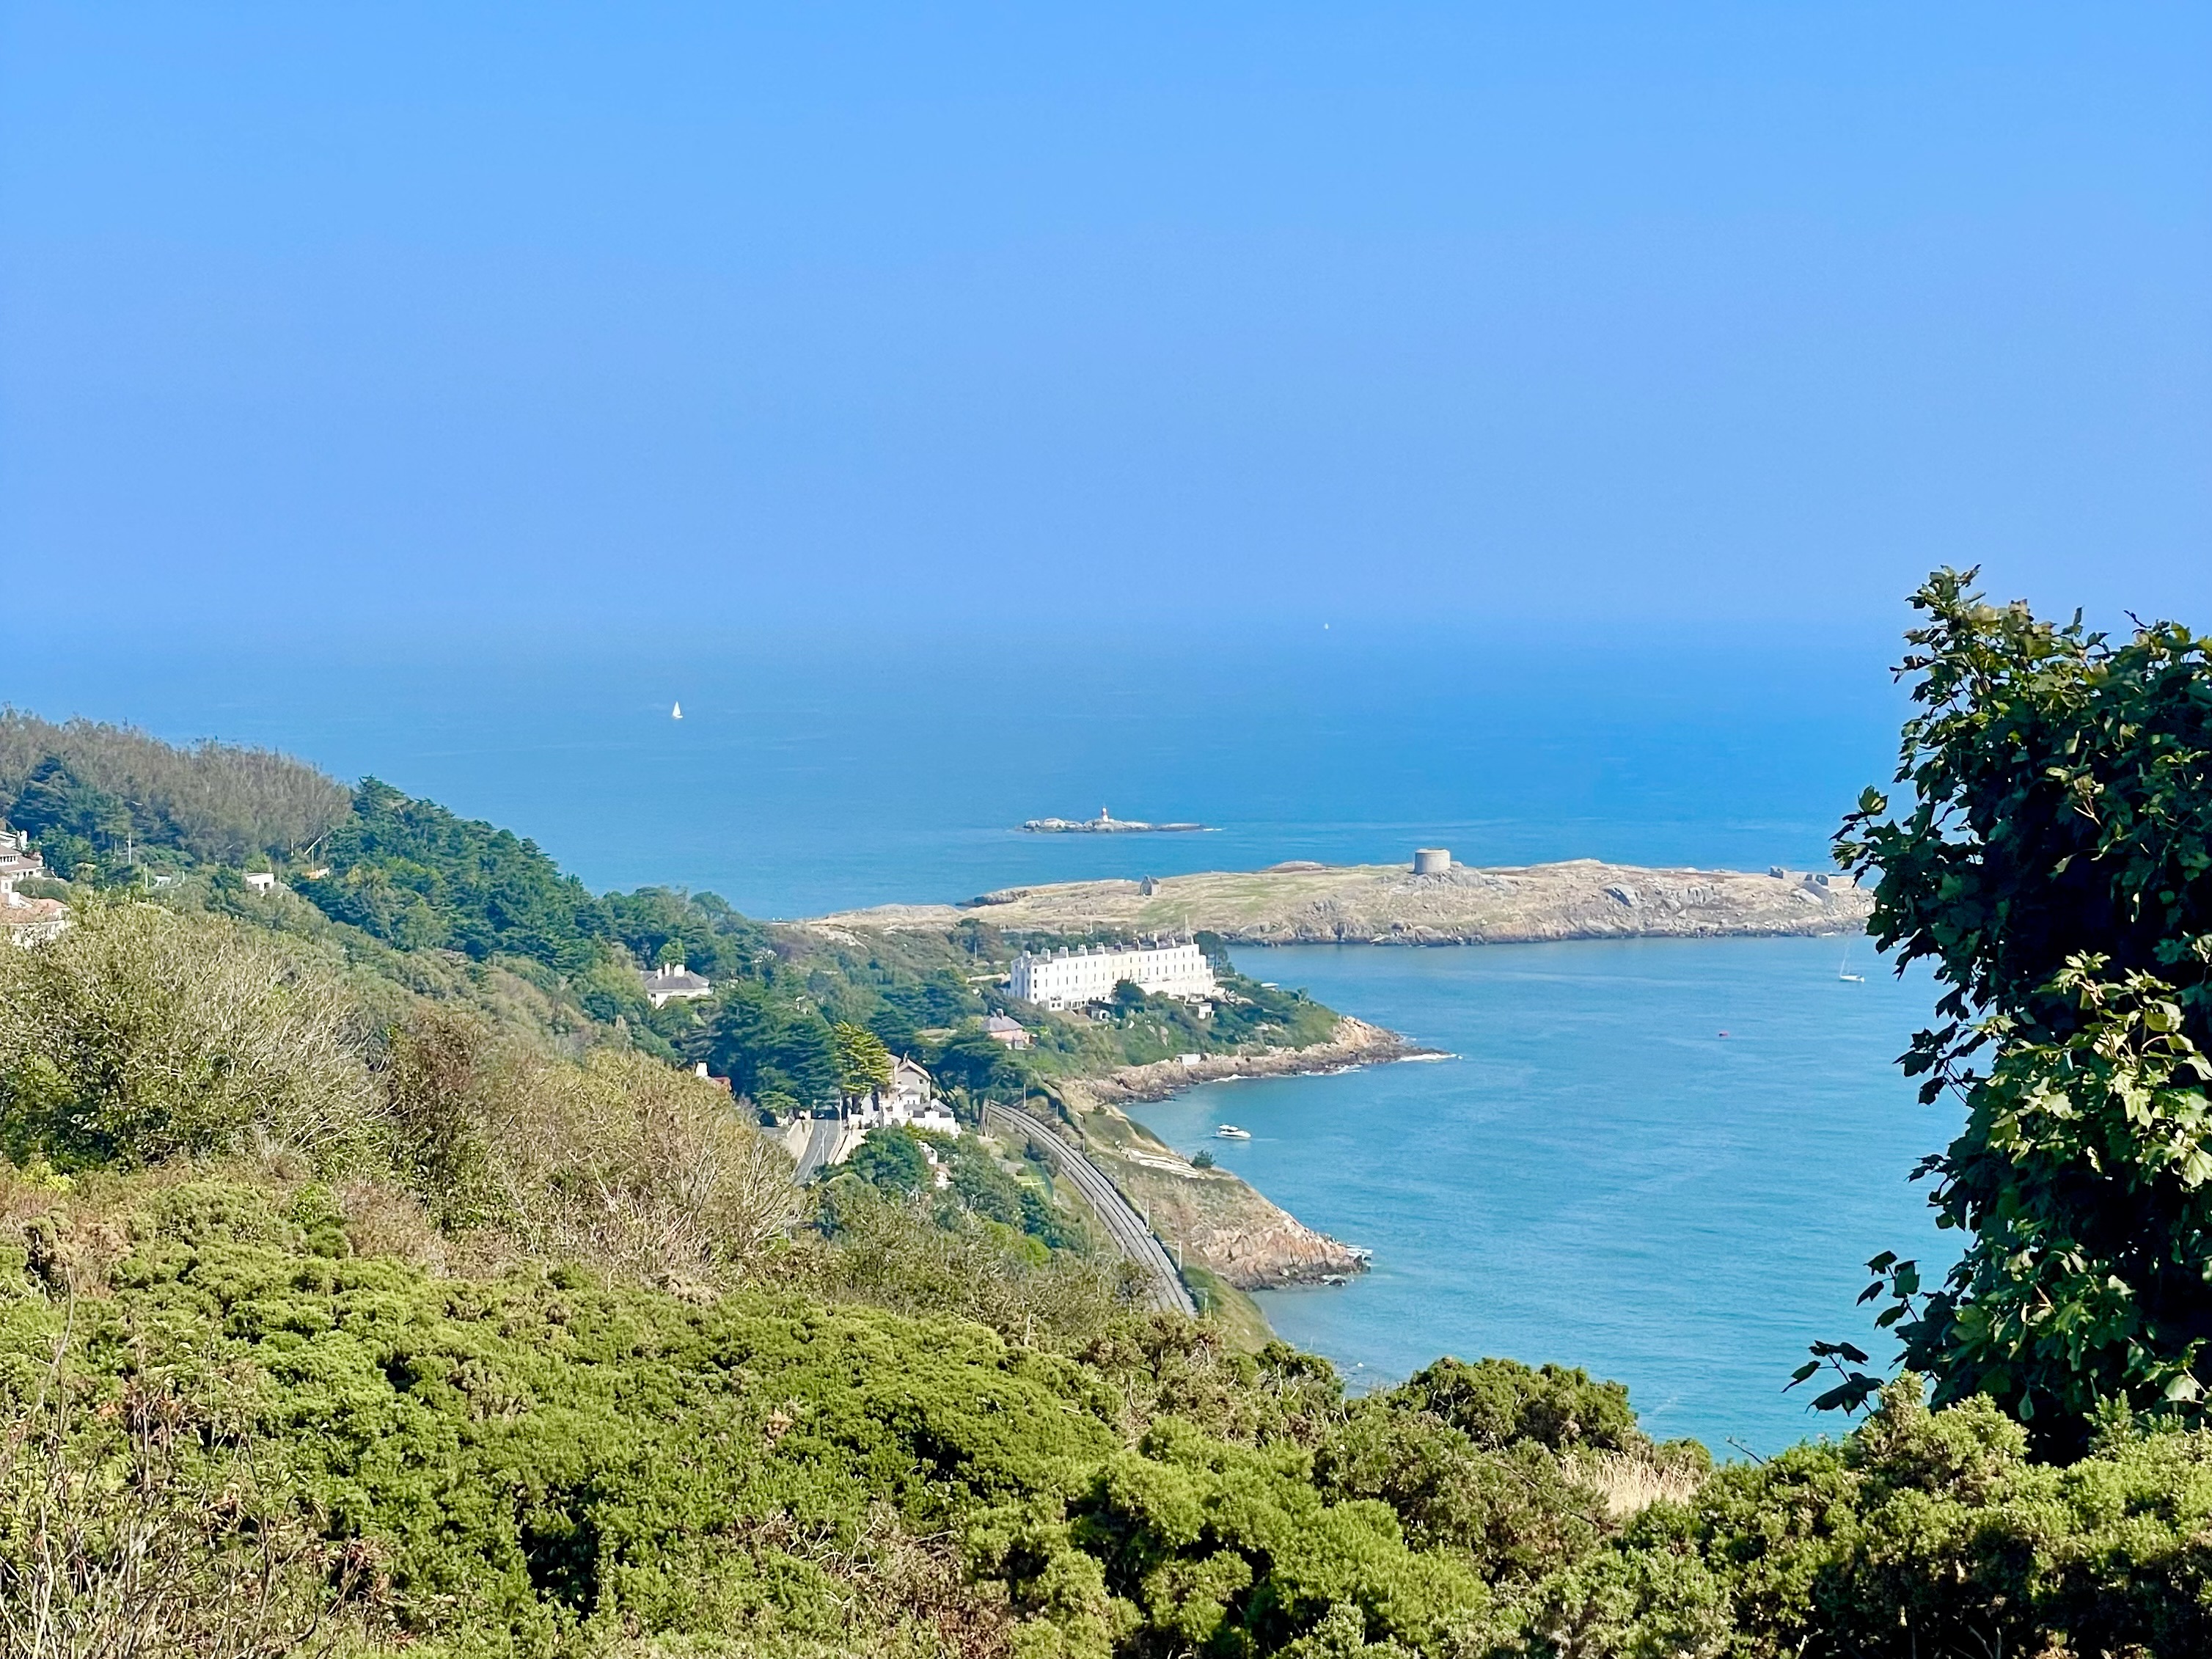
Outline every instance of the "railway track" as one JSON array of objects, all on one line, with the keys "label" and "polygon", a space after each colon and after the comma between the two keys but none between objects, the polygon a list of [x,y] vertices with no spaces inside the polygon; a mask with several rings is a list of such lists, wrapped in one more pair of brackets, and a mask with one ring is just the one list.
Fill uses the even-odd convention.
[{"label": "railway track", "polygon": [[1148,1304],[1158,1310],[1195,1316],[1197,1308],[1164,1246],[1112,1181],[1081,1152],[1066,1142],[1056,1129],[1034,1115],[1013,1107],[988,1103],[983,1107],[985,1128],[1035,1143],[1044,1151],[1056,1172],[1068,1177],[1100,1218],[1120,1252],[1146,1275]]}]

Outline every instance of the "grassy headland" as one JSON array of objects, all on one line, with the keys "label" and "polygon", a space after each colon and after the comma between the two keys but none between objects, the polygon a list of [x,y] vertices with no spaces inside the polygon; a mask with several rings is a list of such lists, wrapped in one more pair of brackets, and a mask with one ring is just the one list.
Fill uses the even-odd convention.
[{"label": "grassy headland", "polygon": [[1835,872],[1650,869],[1580,860],[1527,867],[1482,869],[1457,866],[1440,874],[1417,875],[1406,865],[1329,866],[1302,862],[1255,872],[1212,872],[1137,881],[1109,879],[1006,889],[981,896],[963,906],[890,905],[827,917],[825,924],[892,933],[931,933],[974,924],[1054,936],[1102,931],[1201,930],[1231,943],[1417,945],[1518,943],[1576,938],[1681,937],[1824,933],[1859,930],[1872,909],[1872,898]]}]

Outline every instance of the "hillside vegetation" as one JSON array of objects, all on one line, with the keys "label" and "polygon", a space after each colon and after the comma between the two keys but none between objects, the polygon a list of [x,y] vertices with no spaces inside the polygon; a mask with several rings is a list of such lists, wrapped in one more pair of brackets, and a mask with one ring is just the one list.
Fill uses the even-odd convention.
[{"label": "hillside vegetation", "polygon": [[[1441,1358],[1399,1387],[1352,1401],[1326,1363],[1279,1345],[1246,1354],[1205,1323],[1134,1312],[1121,1272],[1027,1169],[976,1145],[880,1136],[848,1173],[808,1192],[732,1097],[571,1007],[572,976],[512,945],[614,909],[507,908],[507,884],[543,856],[414,814],[353,863],[420,864],[433,920],[480,909],[490,931],[414,943],[405,896],[339,922],[299,895],[247,896],[209,876],[148,898],[86,884],[59,939],[0,958],[0,1638],[9,1655],[888,1656],[1085,1659],[1659,1659],[1659,1656],[2171,1656],[2212,1651],[2212,1430],[2203,1426],[2201,1193],[2212,1182],[2202,1047],[2212,715],[2208,642],[2160,629],[2115,646],[1985,605],[1948,575],[1930,585],[1913,669],[1930,713],[1906,733],[1917,817],[1867,801],[1844,851],[1882,871],[1877,925],[1937,962],[1958,995],[1913,1063],[1971,1101],[1969,1127],[1932,1165],[1938,1213],[1970,1236],[1962,1266],[1933,1297],[1892,1256],[1875,1264],[1917,1373],[1884,1376],[1849,1342],[1822,1344],[1827,1404],[1866,1413],[1842,1437],[1716,1468],[1698,1446],[1650,1443],[1622,1389],[1566,1367]],[[752,984],[762,1015],[797,1020],[856,965],[811,966],[772,943]],[[884,961],[878,998],[921,997],[932,970]]]},{"label": "hillside vegetation", "polygon": [[349,802],[343,787],[302,763],[268,750],[206,742],[188,749],[176,749],[136,730],[82,720],[55,724],[9,708],[0,708],[0,817],[38,836],[50,869],[66,878],[85,863],[117,871],[141,851],[159,866],[189,861],[232,864],[292,854],[309,847],[345,816]]},{"label": "hillside vegetation", "polygon": [[[213,743],[179,750],[136,731],[79,720],[58,725],[8,710],[0,714],[0,817],[32,834],[51,871],[84,887],[159,892],[171,906],[202,905],[337,948],[356,965],[417,991],[473,997],[489,1014],[573,1041],[603,1041],[606,1027],[646,1053],[732,1077],[746,1097],[784,1115],[836,1098],[834,1027],[852,1023],[928,1066],[957,1095],[1052,1093],[1054,1079],[1156,1061],[1180,1053],[1225,1054],[1325,1041],[1337,1016],[1300,995],[1244,980],[1216,947],[1228,994],[1206,1021],[1175,999],[1126,995],[1103,1021],[1011,1005],[993,985],[1013,949],[999,930],[971,922],[924,933],[767,926],[742,915],[715,895],[659,887],[596,896],[530,840],[368,778],[352,791],[296,760]],[[641,972],[679,959],[714,982],[712,998],[653,1008]],[[982,1016],[1012,1008],[1033,1029],[1035,1048],[1015,1055],[981,1035]],[[280,875],[282,891],[251,895],[239,877],[251,868]]]}]

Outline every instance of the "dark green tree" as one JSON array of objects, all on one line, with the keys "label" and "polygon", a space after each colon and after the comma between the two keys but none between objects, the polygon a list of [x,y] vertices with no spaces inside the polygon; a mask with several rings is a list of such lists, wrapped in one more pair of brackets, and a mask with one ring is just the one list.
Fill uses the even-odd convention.
[{"label": "dark green tree", "polygon": [[480,961],[499,953],[525,957],[565,974],[577,971],[600,959],[612,926],[603,905],[531,842],[488,823],[462,818],[434,803],[410,798],[371,777],[355,792],[354,813],[331,833],[325,843],[331,878],[301,884],[299,890],[329,915],[405,948],[440,947],[458,950]]},{"label": "dark green tree", "polygon": [[818,1015],[793,1006],[757,983],[740,983],[732,988],[716,1015],[704,1058],[716,1073],[729,1076],[737,1092],[758,1103],[780,1096],[810,1108],[837,1099],[839,1072],[830,1027]]},{"label": "dark green tree", "polygon": [[82,781],[66,763],[52,757],[34,768],[8,811],[15,827],[29,832],[53,860],[60,874],[68,875],[70,856],[81,848],[119,848],[134,830],[131,815],[123,801]]},{"label": "dark green tree", "polygon": [[920,1194],[933,1186],[933,1173],[920,1143],[913,1134],[902,1129],[879,1127],[869,1130],[847,1162],[846,1170],[851,1176],[884,1192],[909,1197]]},{"label": "dark green tree", "polygon": [[940,1085],[963,1090],[975,1097],[1000,1097],[1019,1092],[1025,1081],[1021,1069],[1001,1044],[981,1032],[970,1030],[956,1035],[931,1057],[930,1068]]},{"label": "dark green tree", "polygon": [[[2022,604],[1992,607],[1971,588],[1976,572],[1935,574],[1912,601],[1929,620],[1906,635],[1917,712],[1905,726],[1898,780],[1911,791],[1903,812],[1870,789],[1838,839],[1838,859],[1853,871],[1880,871],[1871,933],[1901,963],[1927,958],[1945,988],[1935,1026],[1917,1035],[1905,1062],[1929,1102],[1954,1091],[1969,1113],[1961,1135],[1922,1165],[1940,1226],[1965,1232],[1967,1248],[1939,1287],[1924,1287],[1916,1261],[1878,1255],[1866,1299],[1888,1298],[1877,1322],[1903,1339],[1905,1364],[1933,1378],[1938,1403],[1985,1394],[2028,1426],[2045,1449],[2063,1453],[2084,1444],[2094,1419],[2131,1413],[2199,1415],[2212,1370],[2212,641],[2169,623],[2139,626],[2125,640],[2036,619]],[[1835,1343],[1814,1350],[1843,1376],[1816,1403],[1854,1408],[1877,1387],[1857,1349]]]},{"label": "dark green tree", "polygon": [[863,1026],[842,1021],[832,1027],[831,1034],[837,1075],[837,1087],[840,1097],[849,1107],[872,1094],[888,1090],[892,1078],[892,1061],[883,1041]]}]

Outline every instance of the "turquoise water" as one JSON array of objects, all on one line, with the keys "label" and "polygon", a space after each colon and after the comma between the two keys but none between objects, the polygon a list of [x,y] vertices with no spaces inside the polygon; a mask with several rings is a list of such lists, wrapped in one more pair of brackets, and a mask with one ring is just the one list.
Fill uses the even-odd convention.
[{"label": "turquoise water", "polygon": [[[1781,1388],[1814,1338],[1847,1338],[1875,1350],[1868,1310],[1856,1307],[1866,1258],[1884,1249],[1948,1261],[1910,1168],[1956,1131],[1950,1109],[1922,1107],[1893,1062],[1934,1002],[1924,976],[1893,979],[1859,942],[1851,951],[1865,983],[1839,981],[1844,940],[1605,941],[1419,950],[1305,946],[1238,951],[1239,966],[1451,1052],[1453,1057],[1330,1075],[1210,1084],[1138,1114],[1161,1137],[1187,1153],[1202,1148],[1309,1224],[1374,1251],[1373,1271],[1345,1286],[1262,1295],[1266,1315],[1287,1340],[1330,1356],[1360,1384],[1398,1380],[1440,1353],[1569,1362],[1626,1382],[1650,1431],[1694,1436],[1725,1456],[1733,1440],[1760,1454],[1838,1425]],[[1250,1130],[1249,1143],[1212,1139],[1223,1121]]]}]

